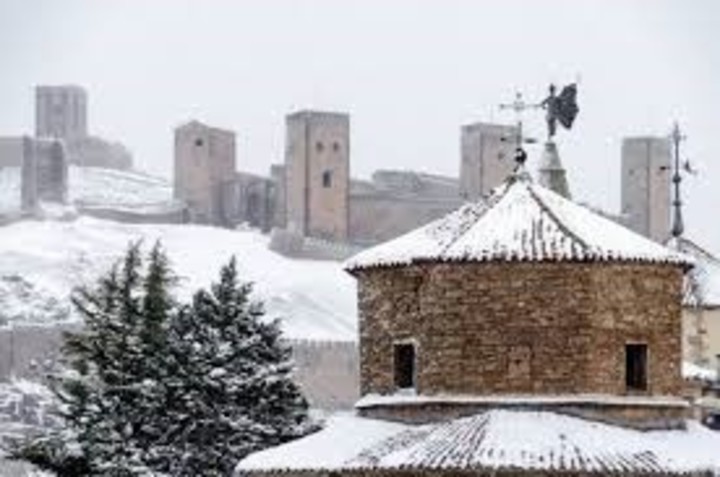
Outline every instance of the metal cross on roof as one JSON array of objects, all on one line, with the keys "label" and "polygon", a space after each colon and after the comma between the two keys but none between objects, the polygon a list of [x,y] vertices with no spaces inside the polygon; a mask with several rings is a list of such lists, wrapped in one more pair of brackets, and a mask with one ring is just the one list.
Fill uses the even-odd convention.
[{"label": "metal cross on roof", "polygon": [[499,105],[501,110],[512,110],[516,116],[516,128],[514,136],[511,138],[504,137],[500,140],[507,141],[512,141],[515,146],[515,160],[518,164],[518,167],[521,167],[527,159],[527,154],[522,146],[529,143],[537,143],[536,139],[523,136],[523,125],[522,114],[529,109],[538,109],[540,105],[525,102],[521,92],[516,92],[514,101],[510,103],[504,103]]}]

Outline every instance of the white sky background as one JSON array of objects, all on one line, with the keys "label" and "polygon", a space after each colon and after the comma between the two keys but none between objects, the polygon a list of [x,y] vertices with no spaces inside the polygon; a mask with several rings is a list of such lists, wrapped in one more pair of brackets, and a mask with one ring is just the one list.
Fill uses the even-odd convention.
[{"label": "white sky background", "polygon": [[[284,160],[284,114],[303,107],[351,112],[352,174],[366,178],[377,168],[415,169],[457,176],[459,169],[459,125],[475,121],[513,122],[513,115],[497,111],[498,102],[510,101],[518,88],[530,99],[541,100],[550,81],[562,84],[581,78],[579,97],[581,111],[573,131],[560,131],[558,141],[574,197],[615,213],[619,210],[621,137],[628,134],[665,134],[677,118],[690,136],[685,149],[702,174],[685,180],[687,236],[720,253],[720,145],[719,134],[720,2],[711,0],[509,1],[328,0],[324,1],[115,0],[0,0],[0,136],[33,131],[33,87],[37,84],[77,83],[88,88],[91,132],[124,142],[133,152],[138,168],[171,177],[173,127],[193,117],[238,132],[238,169],[266,174],[270,164]],[[539,113],[529,125],[539,137],[545,134]]]}]

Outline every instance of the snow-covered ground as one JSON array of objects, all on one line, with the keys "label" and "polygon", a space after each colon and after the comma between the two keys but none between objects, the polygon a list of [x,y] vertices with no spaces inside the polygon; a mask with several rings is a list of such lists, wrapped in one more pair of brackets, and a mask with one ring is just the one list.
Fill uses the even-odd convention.
[{"label": "snow-covered ground", "polygon": [[[127,208],[168,207],[173,205],[171,184],[163,179],[132,171],[123,171],[90,167],[70,166],[68,176],[68,198],[71,203],[86,206]],[[0,214],[14,212],[20,209],[20,168],[16,167],[0,168]]]},{"label": "snow-covered ground", "polygon": [[268,250],[268,237],[254,231],[237,231],[194,225],[132,225],[84,217],[71,221],[22,221],[0,227],[0,322],[51,322],[74,318],[69,302],[70,291],[79,284],[90,283],[121,257],[129,243],[142,239],[147,250],[159,239],[167,251],[176,271],[181,278],[178,288],[180,298],[188,298],[195,289],[208,286],[217,276],[220,267],[233,255],[237,257],[242,279],[255,282],[256,297],[264,300],[269,316],[282,318],[286,336],[296,339],[339,340],[356,340],[356,291],[354,279],[344,272],[339,263],[289,259]]}]

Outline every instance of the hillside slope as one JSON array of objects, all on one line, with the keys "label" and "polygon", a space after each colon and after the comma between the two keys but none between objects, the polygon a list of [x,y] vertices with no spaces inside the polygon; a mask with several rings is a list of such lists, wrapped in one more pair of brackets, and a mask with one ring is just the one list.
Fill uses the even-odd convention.
[{"label": "hillside slope", "polygon": [[285,332],[289,338],[324,340],[356,340],[356,295],[354,279],[341,270],[340,263],[288,259],[267,249],[268,237],[252,231],[236,231],[193,225],[132,225],[81,217],[71,222],[49,221],[23,221],[0,227],[0,322],[48,323],[76,319],[69,303],[69,296],[73,287],[83,283],[90,283],[122,255],[129,243],[142,239],[147,249],[160,239],[181,279],[178,289],[180,296],[186,299],[197,287],[207,287],[217,275],[220,266],[233,255],[237,257],[242,278],[256,283],[257,297],[264,299],[269,316],[282,318]]},{"label": "hillside slope", "polygon": [[[68,198],[70,203],[78,205],[128,208],[173,206],[172,187],[166,180],[133,171],[124,171],[90,167],[80,167],[71,165],[68,170]],[[13,212],[20,209],[20,168],[16,167],[0,168],[0,214]]]}]

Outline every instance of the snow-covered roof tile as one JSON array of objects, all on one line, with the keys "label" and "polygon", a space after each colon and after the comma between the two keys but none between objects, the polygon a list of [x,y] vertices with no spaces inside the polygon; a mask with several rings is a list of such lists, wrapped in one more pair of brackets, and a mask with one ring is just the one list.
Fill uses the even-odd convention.
[{"label": "snow-covered roof tile", "polygon": [[667,475],[718,469],[720,462],[717,450],[720,445],[720,435],[690,421],[686,430],[660,431],[640,431],[548,412],[530,411],[493,410],[472,416],[441,423],[417,426],[398,424],[347,416],[341,420],[331,420],[324,430],[303,439],[251,455],[238,464],[236,474],[241,475],[256,472],[272,472],[292,470],[410,469],[427,470],[483,470],[510,469],[629,474],[652,473]]},{"label": "snow-covered roof tile", "polygon": [[448,262],[455,261],[625,261],[692,265],[692,258],[641,236],[620,225],[533,182],[527,176],[517,175],[512,177],[496,190],[487,200],[468,204],[442,218],[400,237],[357,254],[345,263],[346,270],[350,271],[368,268],[397,266],[430,261]]}]

